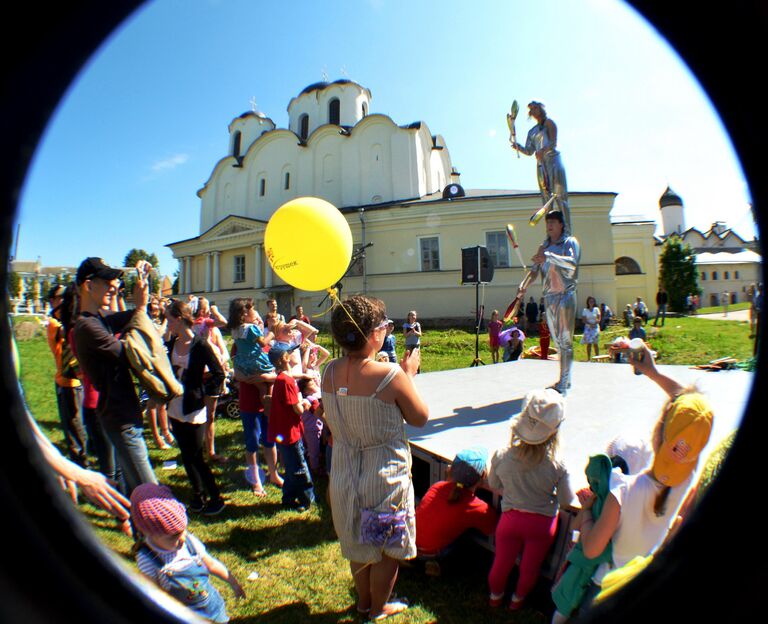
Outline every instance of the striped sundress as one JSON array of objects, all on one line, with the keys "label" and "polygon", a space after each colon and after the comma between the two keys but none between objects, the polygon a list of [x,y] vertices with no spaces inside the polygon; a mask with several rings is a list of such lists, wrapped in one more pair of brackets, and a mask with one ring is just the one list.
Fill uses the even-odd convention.
[{"label": "striped sundress", "polygon": [[[382,401],[377,396],[392,380],[400,367],[394,364],[371,396],[341,396],[334,392],[322,392],[324,414],[333,435],[333,452],[330,494],[333,520],[343,556],[356,563],[376,563],[382,559],[382,552],[393,559],[408,559],[416,557],[414,495],[411,474],[411,454],[405,431],[403,416],[396,404]],[[402,546],[382,548],[360,543],[359,538],[361,511],[364,507],[384,512],[403,507],[407,510],[406,536]],[[329,366],[332,386],[333,382],[334,363]]]}]

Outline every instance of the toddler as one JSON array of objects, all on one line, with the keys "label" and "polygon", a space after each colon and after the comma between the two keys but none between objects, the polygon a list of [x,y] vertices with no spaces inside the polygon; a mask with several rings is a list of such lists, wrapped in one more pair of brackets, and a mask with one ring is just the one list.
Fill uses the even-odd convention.
[{"label": "toddler", "polygon": [[447,481],[440,481],[432,485],[421,500],[415,512],[416,518],[416,541],[418,557],[426,559],[426,573],[431,576],[437,576],[441,573],[438,558],[448,553],[451,545],[466,531],[475,528],[487,535],[493,534],[498,517],[495,509],[475,495],[476,490],[486,477],[488,453],[485,448],[475,447],[462,450],[456,456],[450,468]]},{"label": "toddler", "polygon": [[309,408],[304,411],[301,417],[303,428],[303,438],[309,460],[309,466],[312,473],[316,474],[320,473],[320,452],[323,423],[320,419],[322,408],[320,386],[315,377],[301,380],[298,385],[302,395],[309,403]]},{"label": "toddler", "polygon": [[525,599],[537,582],[541,566],[555,538],[557,522],[558,504],[570,504],[573,498],[566,467],[555,457],[558,441],[558,431],[564,416],[564,399],[556,390],[549,388],[530,392],[525,396],[522,412],[511,419],[511,444],[493,454],[488,482],[490,487],[502,491],[502,515],[496,530],[496,550],[493,564],[489,574],[490,606],[496,607],[502,604],[508,578],[521,551],[519,578],[509,605],[510,610],[520,609]]},{"label": "toddler", "polygon": [[273,336],[270,332],[265,336],[263,321],[253,305],[253,300],[248,298],[236,298],[230,303],[229,320],[229,326],[234,341],[235,353],[233,360],[235,370],[243,377],[243,381],[257,386],[263,404],[266,410],[271,392],[271,385],[276,377],[275,370],[263,348],[269,345]]},{"label": "toddler", "polygon": [[245,594],[239,582],[221,562],[208,555],[204,545],[187,530],[187,515],[184,507],[173,495],[167,486],[149,483],[136,486],[131,495],[131,515],[137,540],[136,559],[140,572],[155,582],[160,588],[203,617],[214,622],[229,622],[224,601],[217,589],[210,582],[210,573],[229,583],[236,597],[243,598]]},{"label": "toddler", "polygon": [[502,327],[502,323],[499,319],[499,314],[498,310],[493,310],[490,321],[488,324],[489,339],[490,347],[493,363],[498,363],[499,359],[499,335]]}]

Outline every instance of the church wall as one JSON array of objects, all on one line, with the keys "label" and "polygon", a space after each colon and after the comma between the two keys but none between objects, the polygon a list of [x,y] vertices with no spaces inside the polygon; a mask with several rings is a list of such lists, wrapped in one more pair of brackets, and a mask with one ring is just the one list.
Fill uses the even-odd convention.
[{"label": "church wall", "polygon": [[637,296],[642,297],[651,310],[655,309],[655,296],[658,289],[658,255],[661,248],[654,245],[653,233],[655,228],[655,223],[639,222],[641,223],[622,223],[614,224],[612,233],[614,252],[614,260],[623,257],[629,257],[636,261],[640,267],[642,273],[638,275],[615,275],[615,289],[616,305],[613,309],[621,312],[627,303],[635,303]]}]

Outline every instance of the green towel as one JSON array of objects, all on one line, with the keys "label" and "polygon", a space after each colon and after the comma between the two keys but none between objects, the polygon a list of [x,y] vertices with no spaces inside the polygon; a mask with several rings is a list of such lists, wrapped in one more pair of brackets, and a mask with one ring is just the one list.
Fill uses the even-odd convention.
[{"label": "green towel", "polygon": [[[562,614],[568,616],[580,605],[593,576],[599,565],[612,560],[612,545],[610,541],[601,554],[591,560],[584,555],[581,540],[571,550],[567,558],[569,564],[559,581],[552,591],[552,597],[558,611]],[[591,457],[585,470],[588,482],[596,497],[591,510],[592,516],[595,521],[600,517],[610,488],[610,476],[612,468],[611,459],[606,455],[600,454]]]}]

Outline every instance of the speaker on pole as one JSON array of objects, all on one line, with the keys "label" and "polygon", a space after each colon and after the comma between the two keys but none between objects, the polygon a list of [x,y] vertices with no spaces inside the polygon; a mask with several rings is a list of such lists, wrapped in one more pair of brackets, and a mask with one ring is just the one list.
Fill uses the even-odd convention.
[{"label": "speaker on pole", "polygon": [[462,284],[487,283],[491,282],[494,274],[494,267],[486,246],[478,246],[462,248]]}]

